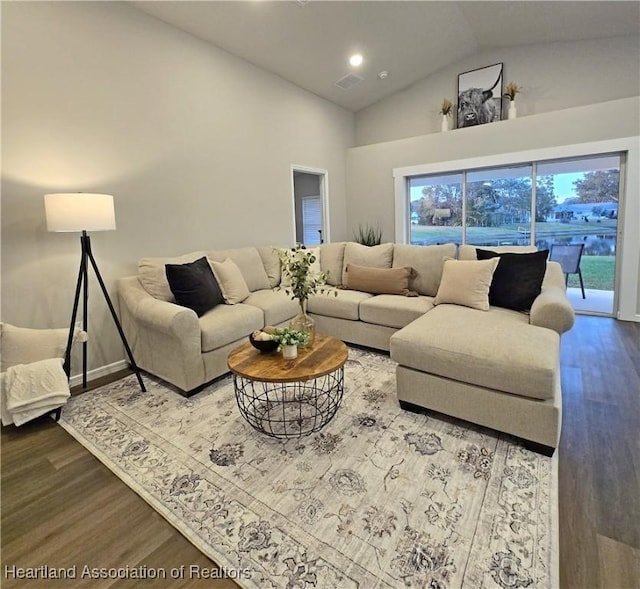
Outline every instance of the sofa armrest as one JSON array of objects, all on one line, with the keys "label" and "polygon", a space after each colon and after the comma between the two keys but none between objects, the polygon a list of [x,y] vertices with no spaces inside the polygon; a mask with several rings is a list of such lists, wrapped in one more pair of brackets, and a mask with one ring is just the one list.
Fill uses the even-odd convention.
[{"label": "sofa armrest", "polygon": [[131,315],[138,324],[179,338],[183,340],[195,337],[200,341],[200,327],[196,313],[192,310],[172,303],[156,299],[145,291],[136,277],[128,277],[118,280],[118,292],[121,304],[125,305]]},{"label": "sofa armrest", "polygon": [[565,280],[560,264],[553,262],[548,262],[541,293],[535,300],[530,311],[530,323],[534,325],[549,328],[561,335],[573,326],[575,318],[574,310],[566,294]]},{"label": "sofa armrest", "polygon": [[205,382],[205,371],[202,353],[202,341],[200,324],[195,312],[175,304],[156,299],[144,290],[137,276],[118,279],[118,292],[121,322],[137,363],[140,368],[165,380],[185,391],[191,391]]}]

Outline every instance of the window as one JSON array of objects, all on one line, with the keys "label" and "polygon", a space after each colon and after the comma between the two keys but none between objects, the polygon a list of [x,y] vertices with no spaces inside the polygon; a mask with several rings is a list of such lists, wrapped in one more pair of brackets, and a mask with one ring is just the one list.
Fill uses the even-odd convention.
[{"label": "window", "polygon": [[[587,290],[614,291],[617,241],[617,226],[622,154],[616,153],[480,168],[453,172],[406,176],[409,200],[407,232],[411,244],[424,245],[450,242],[486,246],[515,245],[535,245],[539,250],[550,249],[552,245],[583,244],[581,270]],[[567,277],[569,288],[578,287],[579,275]]]},{"label": "window", "polygon": [[322,201],[320,196],[309,196],[301,198],[302,204],[303,238],[303,244],[310,246],[321,244],[322,219]]},{"label": "window", "polygon": [[460,243],[462,239],[463,216],[462,195],[463,175],[459,173],[454,174],[421,176],[409,178],[410,210],[410,243],[414,244],[423,245],[453,242]]},{"label": "window", "polygon": [[[565,159],[543,162],[537,165],[537,196],[543,213],[536,219],[535,232],[535,243],[538,249],[550,249],[552,244],[583,244],[581,267],[585,288],[600,291],[613,291],[615,283],[615,268],[617,244],[617,232],[621,161],[621,154],[608,154],[594,157]],[[579,286],[578,275],[568,275],[568,287]]]},{"label": "window", "polygon": [[477,245],[501,245],[528,244],[530,240],[532,189],[532,165],[498,168],[467,172],[466,177],[466,243]]}]

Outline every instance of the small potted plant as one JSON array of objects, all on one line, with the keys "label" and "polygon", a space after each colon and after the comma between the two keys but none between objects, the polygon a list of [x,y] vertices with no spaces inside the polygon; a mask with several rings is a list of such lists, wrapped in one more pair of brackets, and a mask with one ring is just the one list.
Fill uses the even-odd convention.
[{"label": "small potted plant", "polygon": [[506,85],[504,95],[503,93],[503,98],[508,98],[510,102],[509,103],[508,118],[512,119],[516,118],[517,114],[515,102],[516,96],[518,93],[522,92],[522,88],[512,81]]},{"label": "small potted plant", "polygon": [[273,340],[278,342],[278,351],[282,351],[284,359],[292,359],[297,357],[297,350],[298,346],[305,346],[309,337],[307,333],[288,327],[284,327],[282,328],[277,328],[272,335]]},{"label": "small potted plant", "polygon": [[441,130],[443,132],[449,131],[449,120],[452,116],[453,104],[449,99],[445,98],[442,102],[439,113],[442,115]]}]

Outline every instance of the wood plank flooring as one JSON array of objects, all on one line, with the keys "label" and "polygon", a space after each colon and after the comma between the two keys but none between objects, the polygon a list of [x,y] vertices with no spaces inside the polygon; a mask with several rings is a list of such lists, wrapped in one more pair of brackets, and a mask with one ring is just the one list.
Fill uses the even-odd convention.
[{"label": "wood plank flooring", "polygon": [[[2,549],[0,584],[3,588],[66,589],[85,587],[104,589],[182,589],[201,588],[226,589],[237,586],[230,580],[198,579],[187,573],[191,565],[206,573],[216,565],[192,546],[186,539],[55,423],[45,417],[20,428],[2,427],[1,489],[2,493],[1,545]],[[559,452],[560,576],[562,589],[640,589],[640,325],[600,317],[578,316],[574,329],[562,337],[563,425]],[[36,567],[44,564],[53,567],[75,567],[79,578],[84,564],[94,568],[127,567],[141,571],[178,570],[185,564],[186,572],[177,579],[105,579],[20,580],[11,578],[11,566]]]}]

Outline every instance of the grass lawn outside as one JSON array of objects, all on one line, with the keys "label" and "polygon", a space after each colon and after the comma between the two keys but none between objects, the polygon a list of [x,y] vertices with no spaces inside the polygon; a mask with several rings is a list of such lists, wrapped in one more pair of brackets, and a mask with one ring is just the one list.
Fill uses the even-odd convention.
[{"label": "grass lawn outside", "polygon": [[[615,279],[615,256],[600,256],[582,255],[580,267],[582,272],[584,287],[589,289],[613,291]],[[577,274],[570,274],[568,284],[569,287],[580,287],[579,278]]]},{"label": "grass lawn outside", "polygon": [[[581,260],[581,268],[585,289],[614,291],[615,278],[615,256],[610,255],[598,256],[584,253]],[[605,219],[601,224],[578,222],[580,223],[536,223],[536,239],[561,239],[573,236],[600,235],[604,234],[615,235],[615,220]],[[519,245],[530,243],[530,235],[521,227],[510,225],[497,227],[467,227],[466,240],[470,244]],[[411,225],[411,242],[420,244],[453,242],[460,243],[462,236],[461,227]],[[567,286],[579,288],[579,279],[577,274],[571,274]]]},{"label": "grass lawn outside", "polygon": [[[536,223],[536,239],[553,238],[558,239],[575,236],[598,235],[606,235],[615,236],[616,232],[617,220],[603,219],[601,223],[577,221],[572,223],[542,222]],[[495,227],[478,227],[468,226],[466,230],[466,243],[500,241],[511,242],[530,241],[529,225],[508,224]],[[462,234],[462,228],[449,226],[427,226],[411,224],[411,243],[427,242],[432,243],[460,242]]]}]

